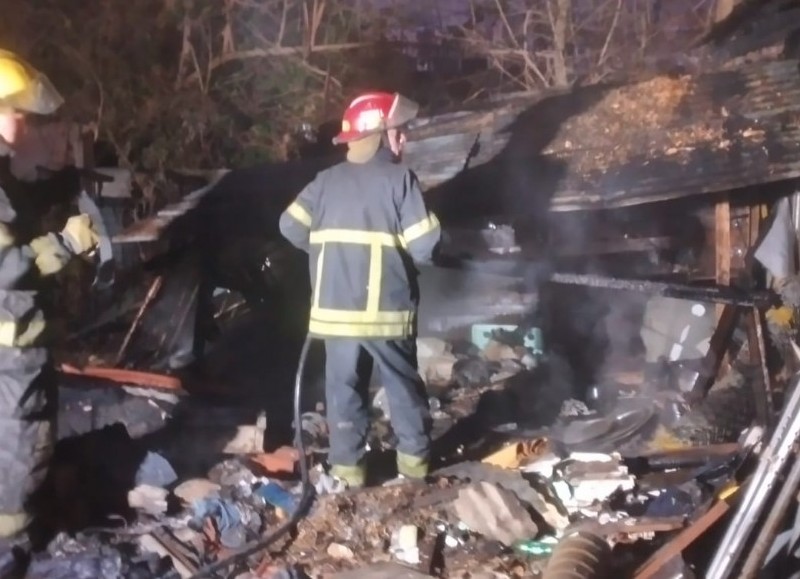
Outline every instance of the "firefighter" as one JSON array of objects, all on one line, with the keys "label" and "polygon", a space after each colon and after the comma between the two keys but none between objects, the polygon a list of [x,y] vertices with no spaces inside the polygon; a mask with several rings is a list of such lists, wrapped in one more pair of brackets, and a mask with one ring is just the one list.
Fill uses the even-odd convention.
[{"label": "firefighter", "polygon": [[405,140],[402,128],[417,115],[418,105],[398,94],[372,93],[356,98],[344,112],[341,131],[333,142],[348,144],[347,160],[318,174],[281,216],[279,229],[292,244],[308,252],[312,289],[309,334],[324,340],[326,352],[326,404],[330,438],[331,474],[343,480],[350,488],[364,485],[366,476],[364,461],[369,424],[366,399],[371,359],[377,365],[388,397],[392,425],[398,439],[397,454],[398,473],[405,478],[423,478],[428,472],[430,445],[430,419],[425,386],[417,371],[416,316],[419,296],[416,264],[429,261],[442,233],[436,216],[427,211],[415,173],[398,162]]},{"label": "firefighter", "polygon": [[[15,243],[14,230],[15,212],[4,189],[16,185],[10,181],[0,183],[0,537],[13,537],[23,531],[31,518],[26,511],[26,499],[44,477],[46,463],[52,448],[55,385],[49,364],[48,350],[42,346],[45,321],[37,302],[39,279],[58,272],[72,256],[89,252],[96,246],[98,238],[87,215],[71,217],[60,234],[51,233],[22,244]],[[0,157],[11,156],[26,114],[52,114],[64,101],[47,78],[13,53],[0,50]]]}]

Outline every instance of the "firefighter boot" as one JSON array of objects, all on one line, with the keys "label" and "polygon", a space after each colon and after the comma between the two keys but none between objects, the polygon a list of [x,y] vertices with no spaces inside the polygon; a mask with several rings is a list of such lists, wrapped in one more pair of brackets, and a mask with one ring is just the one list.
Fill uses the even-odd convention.
[{"label": "firefighter boot", "polygon": [[422,479],[427,476],[429,469],[429,464],[427,460],[423,458],[413,456],[398,452],[397,455],[397,469],[400,476],[407,479]]},{"label": "firefighter boot", "polygon": [[345,465],[333,465],[329,473],[336,478],[340,479],[345,482],[350,489],[359,488],[363,487],[365,485],[366,477],[366,468],[362,465],[357,465],[353,466]]}]

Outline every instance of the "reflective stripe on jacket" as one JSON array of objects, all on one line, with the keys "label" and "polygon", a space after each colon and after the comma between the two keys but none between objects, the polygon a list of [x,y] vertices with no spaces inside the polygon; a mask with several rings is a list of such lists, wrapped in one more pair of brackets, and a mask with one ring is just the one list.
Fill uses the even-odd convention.
[{"label": "reflective stripe on jacket", "polygon": [[321,173],[300,194],[281,216],[280,227],[284,236],[297,247],[308,251],[313,288],[309,332],[322,337],[344,337],[389,339],[410,337],[415,334],[418,297],[417,273],[414,263],[429,261],[442,232],[436,216],[427,211],[417,179],[408,168],[392,163],[389,151],[383,150],[366,164],[342,163]]}]

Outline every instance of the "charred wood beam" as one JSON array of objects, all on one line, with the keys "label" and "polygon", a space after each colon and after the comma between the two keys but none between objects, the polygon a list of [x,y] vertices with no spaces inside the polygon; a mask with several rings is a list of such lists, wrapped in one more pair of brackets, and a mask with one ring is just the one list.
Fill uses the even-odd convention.
[{"label": "charred wood beam", "polygon": [[552,283],[597,288],[640,292],[679,299],[751,307],[772,305],[777,299],[773,292],[763,291],[746,291],[731,287],[721,286],[696,286],[678,283],[616,278],[589,274],[555,273],[548,279]]},{"label": "charred wood beam", "polygon": [[770,375],[766,355],[766,346],[764,336],[762,312],[755,306],[751,310],[748,322],[748,346],[751,362],[757,365],[759,369],[759,378],[754,381],[754,392],[756,408],[756,416],[759,424],[768,429],[774,424],[773,416],[774,408]]},{"label": "charred wood beam", "polygon": [[741,317],[741,309],[734,305],[729,304],[723,310],[714,332],[711,337],[708,351],[700,363],[698,374],[691,389],[689,397],[693,400],[699,400],[704,398],[713,385],[718,374],[734,331]]}]

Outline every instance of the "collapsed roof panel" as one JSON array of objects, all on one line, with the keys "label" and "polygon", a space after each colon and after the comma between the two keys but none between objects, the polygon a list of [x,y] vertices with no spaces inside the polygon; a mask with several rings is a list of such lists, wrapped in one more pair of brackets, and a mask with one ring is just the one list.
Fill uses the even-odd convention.
[{"label": "collapsed roof panel", "polygon": [[[410,138],[406,159],[433,193],[439,206],[452,206],[447,197],[460,197],[459,205],[473,195],[504,193],[494,200],[501,205],[494,212],[505,213],[526,210],[527,201],[548,202],[552,210],[563,211],[634,205],[800,177],[800,68],[796,60],[781,60],[696,75],[661,76],[630,85],[580,88],[569,94],[548,97],[523,108],[518,103],[490,111],[481,111],[423,124]],[[462,178],[451,185],[445,182],[461,174]]]},{"label": "collapsed roof panel", "polygon": [[[682,74],[664,74],[633,82],[589,86],[486,104],[479,110],[455,112],[419,120],[410,132],[405,161],[418,173],[434,209],[447,223],[472,215],[539,215],[549,210],[570,211],[622,207],[717,192],[800,177],[800,65],[795,44],[800,43],[800,0],[755,0],[744,4],[731,18],[713,31],[699,48],[688,51],[681,60]],[[257,204],[276,198],[285,203],[329,161],[310,160],[304,163],[276,164],[232,173],[259,172],[268,188],[248,201]],[[153,240],[178,216],[193,211],[194,201],[172,205],[117,238],[118,243]],[[209,189],[210,193],[223,190],[226,205],[238,188],[253,189],[239,179]],[[283,174],[291,164],[294,190],[290,191]],[[765,51],[756,61],[737,57]],[[279,182],[280,195],[271,192]]]}]

